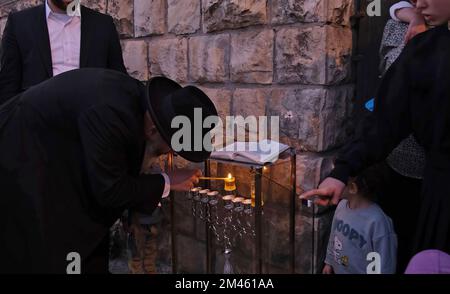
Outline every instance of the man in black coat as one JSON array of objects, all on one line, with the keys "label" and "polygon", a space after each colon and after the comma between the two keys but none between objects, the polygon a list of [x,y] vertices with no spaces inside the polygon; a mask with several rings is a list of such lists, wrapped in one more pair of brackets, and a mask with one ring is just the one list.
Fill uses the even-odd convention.
[{"label": "man in black coat", "polygon": [[[171,125],[173,118],[182,115],[194,121],[194,108],[202,110],[203,117],[218,116],[213,104],[200,89],[190,86],[183,88],[173,81],[162,77],[150,79],[146,87],[140,82],[120,72],[103,69],[79,69],[64,73],[35,86],[11,99],[0,107],[0,208],[0,272],[66,272],[68,253],[75,252],[81,256],[81,272],[107,272],[108,250],[107,239],[109,228],[125,209],[151,214],[158,204],[169,184],[171,190],[188,191],[197,182],[201,173],[197,170],[177,170],[167,175],[148,175],[140,174],[145,148],[153,150],[154,157],[168,152],[172,149],[171,139],[176,131]],[[176,152],[189,161],[201,162],[210,156],[209,146],[203,146],[200,152],[188,147]],[[208,142],[210,128],[194,131]]]},{"label": "man in black coat", "polygon": [[70,0],[46,0],[45,4],[10,14],[5,27],[0,52],[0,105],[17,94],[58,74],[72,69],[90,67],[112,69],[126,73],[123,61],[122,52],[117,32],[111,17],[82,6],[80,10],[80,15],[67,15],[65,9]]}]

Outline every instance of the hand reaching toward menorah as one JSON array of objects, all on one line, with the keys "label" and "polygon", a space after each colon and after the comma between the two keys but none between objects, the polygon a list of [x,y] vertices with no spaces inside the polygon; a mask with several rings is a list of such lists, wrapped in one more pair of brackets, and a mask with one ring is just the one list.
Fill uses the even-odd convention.
[{"label": "hand reaching toward menorah", "polygon": [[167,174],[170,180],[170,187],[172,191],[187,192],[191,190],[199,181],[199,179],[202,175],[201,170],[197,169],[194,170],[190,169],[178,169],[168,172]]}]

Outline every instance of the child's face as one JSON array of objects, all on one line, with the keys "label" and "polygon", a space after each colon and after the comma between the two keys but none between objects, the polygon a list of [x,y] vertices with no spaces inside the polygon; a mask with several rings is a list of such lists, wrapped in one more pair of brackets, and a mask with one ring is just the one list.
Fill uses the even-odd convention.
[{"label": "child's face", "polygon": [[411,2],[415,5],[417,10],[423,15],[428,24],[434,26],[441,25],[448,22],[450,19],[450,0],[415,0]]}]

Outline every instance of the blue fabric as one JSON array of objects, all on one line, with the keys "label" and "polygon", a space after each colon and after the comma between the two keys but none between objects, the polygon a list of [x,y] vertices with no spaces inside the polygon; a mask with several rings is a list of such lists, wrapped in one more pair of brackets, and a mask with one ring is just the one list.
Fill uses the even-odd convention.
[{"label": "blue fabric", "polygon": [[367,103],[366,101],[365,108],[371,112],[375,111],[374,110],[374,104],[375,98],[370,99]]}]

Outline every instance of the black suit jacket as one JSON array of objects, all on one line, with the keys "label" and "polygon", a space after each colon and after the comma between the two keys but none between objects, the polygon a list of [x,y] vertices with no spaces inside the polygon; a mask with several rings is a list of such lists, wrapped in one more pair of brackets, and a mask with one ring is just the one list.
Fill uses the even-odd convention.
[{"label": "black suit jacket", "polygon": [[0,272],[65,272],[67,264],[66,257],[69,252],[79,252],[83,262],[107,235],[110,227],[126,208],[150,215],[160,202],[165,183],[162,175],[141,175],[140,171],[145,149],[144,126],[144,116],[146,109],[144,84],[118,71],[88,68],[70,71],[52,78],[14,97],[0,107],[0,225]]},{"label": "black suit jacket", "polygon": [[[53,76],[50,43],[45,11],[45,4],[10,14],[5,27],[0,52],[0,105],[19,93]],[[108,68],[126,73],[124,65],[120,43],[117,32],[111,17],[81,6],[81,26],[80,67]]]}]

